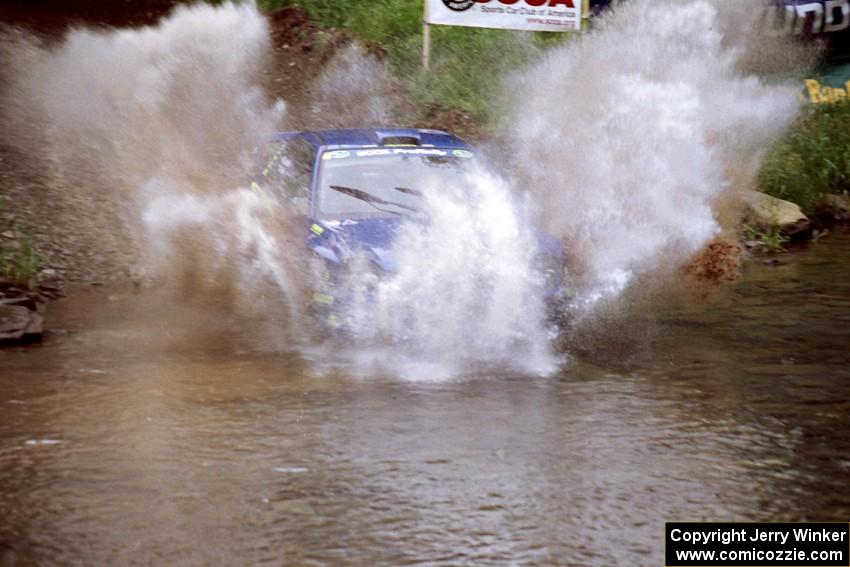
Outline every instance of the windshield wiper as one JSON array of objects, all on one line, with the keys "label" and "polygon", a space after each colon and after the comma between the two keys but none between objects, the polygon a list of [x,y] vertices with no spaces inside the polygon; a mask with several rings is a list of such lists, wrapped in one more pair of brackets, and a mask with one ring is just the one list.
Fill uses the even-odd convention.
[{"label": "windshield wiper", "polygon": [[395,187],[394,189],[402,193],[413,195],[418,197],[422,197],[423,195],[421,191],[415,189],[404,187]]},{"label": "windshield wiper", "polygon": [[[333,190],[363,201],[373,205],[386,205],[398,207],[413,212],[419,212],[419,209],[397,202],[387,200],[362,190],[345,186],[335,185],[329,185],[329,188]],[[395,214],[402,214],[395,211],[390,211],[376,207],[378,210]]]}]

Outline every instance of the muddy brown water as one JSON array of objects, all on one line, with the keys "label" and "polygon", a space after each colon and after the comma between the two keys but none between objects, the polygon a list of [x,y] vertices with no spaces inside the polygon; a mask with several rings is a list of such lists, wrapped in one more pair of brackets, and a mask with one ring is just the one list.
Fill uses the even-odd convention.
[{"label": "muddy brown water", "polygon": [[555,376],[543,378],[488,371],[435,381],[348,372],[343,364],[322,369],[321,356],[252,350],[236,342],[175,335],[177,330],[146,314],[153,306],[145,294],[84,294],[53,306],[51,324],[58,330],[42,346],[0,351],[0,565],[387,565],[416,564],[662,565],[664,520],[848,521],[850,509],[850,238],[841,235],[782,258],[781,267],[748,264],[744,278],[708,308],[677,307],[656,317],[663,328],[646,352],[621,361],[576,357]]}]

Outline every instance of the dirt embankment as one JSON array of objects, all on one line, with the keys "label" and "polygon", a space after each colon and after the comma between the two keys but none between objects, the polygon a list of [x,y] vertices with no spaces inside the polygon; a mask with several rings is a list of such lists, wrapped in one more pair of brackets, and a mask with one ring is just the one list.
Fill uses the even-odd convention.
[{"label": "dirt embankment", "polygon": [[117,27],[148,25],[153,23],[166,14],[179,2],[173,0],[5,0],[0,6],[0,22],[30,31],[46,37],[59,37],[68,29],[75,26]]}]

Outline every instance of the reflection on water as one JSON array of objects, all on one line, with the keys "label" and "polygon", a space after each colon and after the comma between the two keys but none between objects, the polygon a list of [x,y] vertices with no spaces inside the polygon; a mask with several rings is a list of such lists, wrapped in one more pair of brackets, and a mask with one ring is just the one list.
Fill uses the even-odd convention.
[{"label": "reflection on water", "polygon": [[664,314],[651,348],[625,362],[577,358],[552,379],[485,373],[441,381],[409,381],[386,376],[350,376],[342,365],[322,367],[321,355],[269,354],[217,327],[214,314],[182,330],[149,313],[151,298],[145,295],[92,296],[54,306],[54,327],[65,328],[37,348],[0,351],[0,565],[101,564],[440,564],[660,564],[664,520],[846,520],[850,515],[850,271],[850,238],[838,237],[783,259],[780,268],[749,265],[745,279],[708,308],[681,307]]}]

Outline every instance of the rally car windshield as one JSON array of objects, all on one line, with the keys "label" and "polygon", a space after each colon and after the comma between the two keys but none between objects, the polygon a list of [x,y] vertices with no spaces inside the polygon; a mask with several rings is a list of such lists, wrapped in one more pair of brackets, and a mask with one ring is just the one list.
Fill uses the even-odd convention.
[{"label": "rally car windshield", "polygon": [[430,148],[365,148],[360,149],[329,151],[322,156],[318,182],[317,209],[322,217],[331,219],[403,215],[420,210],[422,194],[430,187],[437,187],[457,182],[475,161],[471,151]]}]

